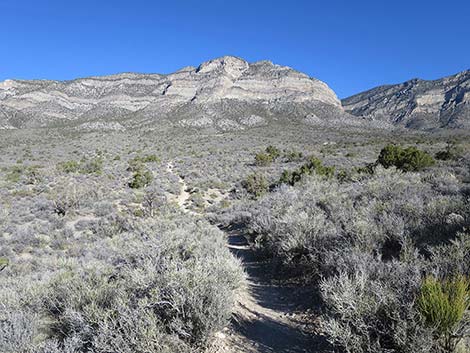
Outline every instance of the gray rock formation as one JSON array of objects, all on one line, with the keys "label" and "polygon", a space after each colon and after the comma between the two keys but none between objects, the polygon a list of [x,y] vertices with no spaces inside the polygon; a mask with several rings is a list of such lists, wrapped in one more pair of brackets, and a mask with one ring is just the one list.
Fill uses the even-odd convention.
[{"label": "gray rock formation", "polygon": [[455,75],[432,81],[414,79],[401,84],[378,87],[343,100],[342,104],[346,111],[354,115],[387,122],[409,128],[420,129],[451,128],[470,128],[470,71],[468,70]]},{"label": "gray rock formation", "polygon": [[121,126],[123,128],[160,125],[199,128],[212,128],[218,130],[243,129],[267,123],[271,119],[303,119],[313,113],[320,119],[348,119],[335,93],[324,83],[292,69],[265,61],[250,64],[239,58],[227,56],[206,62],[197,67],[186,67],[169,75],[127,73],[101,77],[92,77],[67,81],[30,81],[8,80],[0,84],[0,128],[29,128],[59,126],[68,126],[92,128]]}]

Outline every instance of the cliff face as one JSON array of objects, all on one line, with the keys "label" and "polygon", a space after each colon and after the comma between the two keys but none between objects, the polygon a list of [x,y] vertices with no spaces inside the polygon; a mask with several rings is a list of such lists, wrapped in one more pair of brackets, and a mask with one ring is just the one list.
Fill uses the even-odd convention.
[{"label": "cliff face", "polygon": [[345,114],[335,93],[324,83],[288,67],[279,66],[267,61],[249,63],[242,59],[228,56],[202,63],[199,67],[187,67],[169,75],[127,73],[109,76],[84,78],[70,81],[30,81],[8,80],[0,84],[0,128],[20,128],[76,125],[82,123],[98,125],[119,123],[128,126],[160,122],[172,125],[200,127],[214,126],[218,129],[245,127],[263,123],[272,118],[305,118],[312,114],[321,119],[342,118]]},{"label": "cliff face", "polygon": [[470,70],[458,74],[437,80],[429,81],[414,79],[398,85],[381,86],[345,99],[342,102],[344,109],[351,114],[383,121],[410,128],[421,129],[448,128],[470,128]]}]

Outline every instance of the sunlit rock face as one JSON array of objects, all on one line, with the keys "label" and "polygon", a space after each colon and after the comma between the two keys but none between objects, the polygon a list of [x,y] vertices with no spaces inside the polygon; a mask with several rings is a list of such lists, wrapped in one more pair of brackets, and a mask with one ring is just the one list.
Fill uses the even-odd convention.
[{"label": "sunlit rock face", "polygon": [[414,79],[401,84],[378,87],[343,100],[343,106],[347,112],[357,116],[365,117],[411,128],[424,129],[447,128],[470,128],[470,71],[467,70],[456,75],[437,80],[429,81]]},{"label": "sunlit rock face", "polygon": [[[144,124],[151,125],[159,122],[182,127],[204,127],[213,126],[217,129],[243,128],[269,122],[270,118],[288,119],[302,118],[313,113],[321,119],[338,119],[347,118],[335,93],[324,83],[288,67],[276,65],[268,61],[250,63],[237,57],[227,56],[205,62],[197,67],[186,67],[168,75],[127,73],[108,76],[83,78],[69,81],[23,80],[8,80],[0,83],[0,126],[11,128],[21,128],[63,126],[109,126],[104,122],[117,121],[127,128]],[[258,123],[246,123],[247,117],[257,116]],[[81,124],[93,121],[93,125]]]}]

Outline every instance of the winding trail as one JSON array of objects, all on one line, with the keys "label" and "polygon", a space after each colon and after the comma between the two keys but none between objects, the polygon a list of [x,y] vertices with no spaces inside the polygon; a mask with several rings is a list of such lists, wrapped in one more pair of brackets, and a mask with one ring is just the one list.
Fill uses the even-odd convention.
[{"label": "winding trail", "polygon": [[241,259],[247,274],[248,286],[247,290],[239,296],[235,313],[231,323],[226,332],[223,343],[219,352],[233,353],[237,352],[248,353],[292,353],[315,352],[326,352],[327,345],[325,340],[315,332],[317,324],[310,319],[305,314],[312,299],[311,289],[297,285],[281,283],[274,279],[273,267],[269,262],[262,259],[248,243],[245,236],[245,230],[243,226],[232,226],[225,228],[220,228],[227,234],[229,250],[237,257]]},{"label": "winding trail", "polygon": [[167,171],[172,174],[178,177],[179,182],[180,186],[180,192],[179,194],[174,200],[182,211],[188,213],[193,213],[192,211],[187,208],[189,199],[191,195],[190,194],[187,190],[187,185],[183,178],[179,175],[174,172],[174,166],[172,162],[167,163]]},{"label": "winding trail", "polygon": [[[234,256],[238,257],[242,261],[247,277],[248,287],[238,295],[235,312],[231,321],[230,325],[216,335],[216,340],[210,352],[223,353],[291,353],[326,352],[328,347],[323,337],[316,333],[315,329],[318,325],[304,314],[313,300],[310,288],[290,284],[280,283],[274,279],[272,266],[269,262],[262,259],[248,243],[245,235],[247,230],[242,226],[233,225],[229,227],[219,227],[227,236],[228,247]],[[184,179],[178,176],[181,187],[181,192],[175,199],[181,209],[185,212],[193,212],[187,209],[187,202],[190,196]],[[168,171],[175,175],[171,161],[168,165]]]}]

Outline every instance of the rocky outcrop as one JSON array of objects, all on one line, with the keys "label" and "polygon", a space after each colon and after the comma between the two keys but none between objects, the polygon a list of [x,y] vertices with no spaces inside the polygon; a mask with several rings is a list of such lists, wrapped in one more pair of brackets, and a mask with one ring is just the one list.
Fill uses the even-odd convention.
[{"label": "rocky outcrop", "polygon": [[[245,123],[254,117],[263,124],[271,118],[302,119],[313,112],[321,119],[339,119],[346,116],[336,95],[325,83],[287,67],[276,65],[268,61],[249,63],[237,57],[226,56],[203,63],[198,67],[186,67],[169,75],[127,73],[101,77],[92,77],[67,81],[28,81],[8,80],[0,84],[0,125],[15,128],[57,126],[105,126],[104,122],[115,121],[128,128],[141,124],[154,124],[161,119],[173,126],[213,128],[223,130],[250,127],[251,123]],[[83,125],[86,121],[95,123]]]},{"label": "rocky outcrop", "polygon": [[343,106],[346,111],[354,115],[387,122],[409,128],[420,129],[453,128],[470,128],[470,71],[468,70],[452,76],[432,81],[414,79],[401,84],[382,86],[353,96],[342,101]]}]

